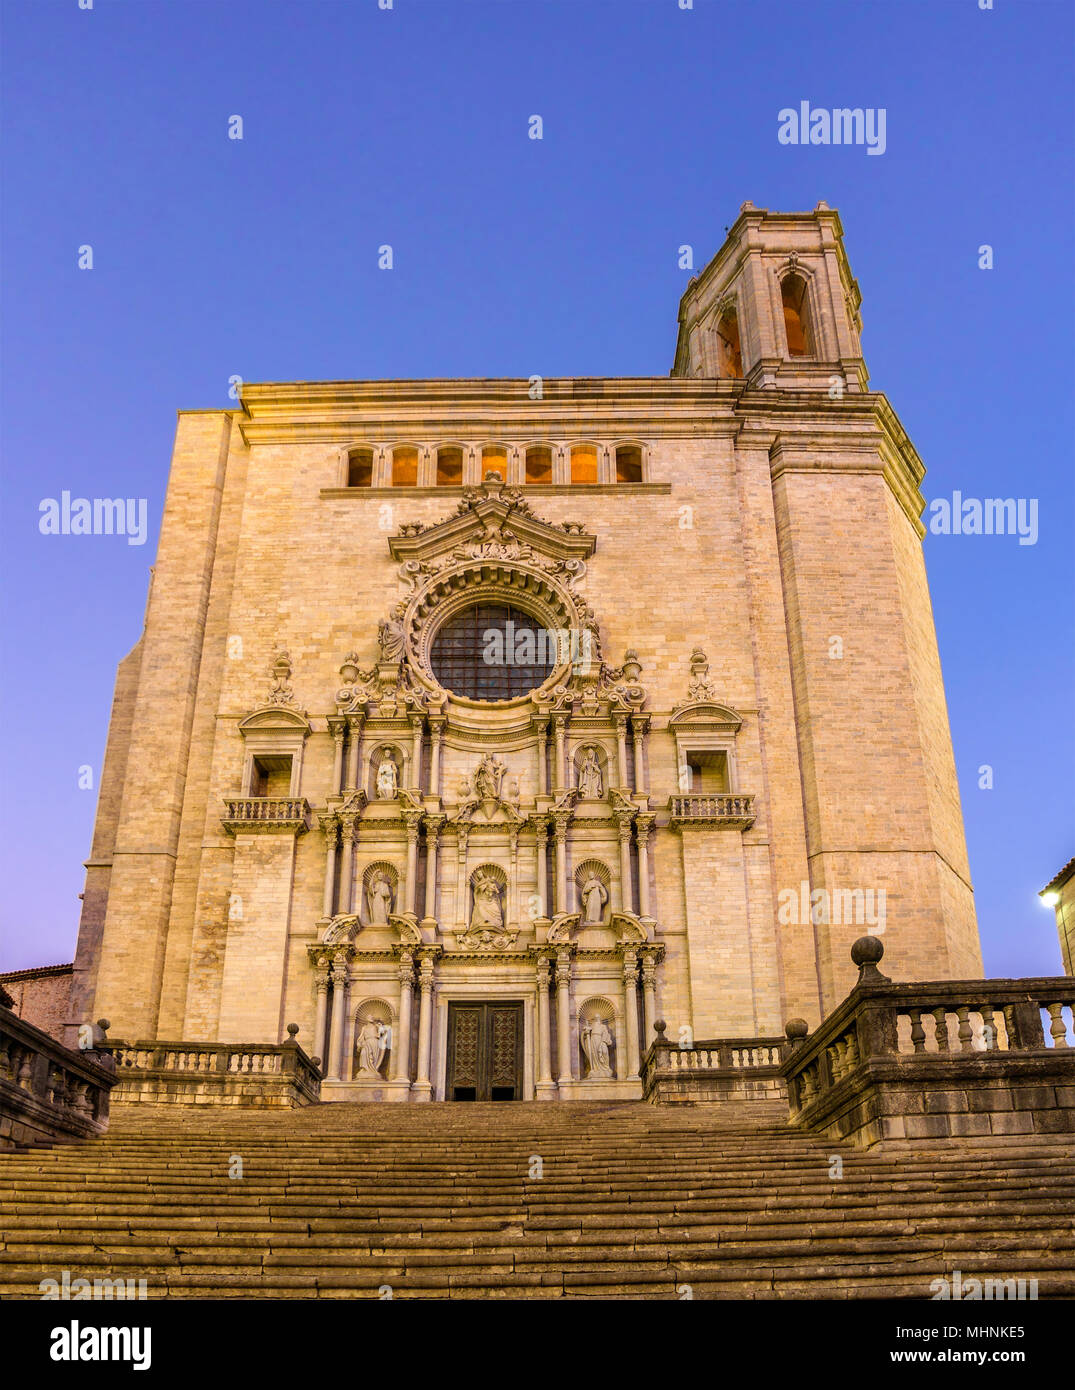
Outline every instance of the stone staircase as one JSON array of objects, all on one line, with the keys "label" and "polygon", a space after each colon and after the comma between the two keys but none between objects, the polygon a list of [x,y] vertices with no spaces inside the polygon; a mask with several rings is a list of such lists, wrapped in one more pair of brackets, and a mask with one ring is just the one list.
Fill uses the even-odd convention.
[{"label": "stone staircase", "polygon": [[[967,1278],[1037,1278],[1039,1298],[1075,1297],[1075,1158],[1068,1135],[918,1144],[867,1154],[790,1131],[784,1105],[754,1102],[663,1108],[631,1102],[614,1104],[409,1105],[331,1104],[274,1113],[117,1105],[106,1138],[0,1156],[0,1297],[39,1298],[42,1278],[144,1279],[151,1297],[402,1298],[929,1298],[929,1282],[958,1268]],[[228,1177],[234,1154],[242,1158],[243,1177]],[[843,1161],[843,1177],[829,1176],[835,1155]],[[537,1155],[543,1176],[530,1177]]]}]

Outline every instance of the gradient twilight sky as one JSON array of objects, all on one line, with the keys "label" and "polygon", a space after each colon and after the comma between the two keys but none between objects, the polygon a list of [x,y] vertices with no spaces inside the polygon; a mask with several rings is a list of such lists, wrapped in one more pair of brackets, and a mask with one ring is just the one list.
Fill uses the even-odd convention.
[{"label": "gradient twilight sky", "polygon": [[[373,0],[93,0],[3,0],[2,409],[3,891],[0,969],[71,959],[97,792],[78,788],[80,766],[100,770],[116,664],[140,633],[178,408],[229,408],[228,380],[667,375],[673,359],[678,301],[690,272],[677,268],[677,247],[691,243],[699,268],[716,251],[745,198],[776,210],[809,210],[822,198],[841,212],[850,262],[863,292],[864,349],[873,388],[886,393],[927,465],[926,496],[1038,498],[1040,536],[1032,547],[1011,536],[929,536],[925,544],[988,975],[1057,974],[1056,925],[1035,894],[1075,851],[1072,604],[1074,211],[1073,202],[1073,14],[1071,0],[911,0],[698,0],[685,12],[676,0],[403,0],[386,12]],[[777,112],[800,104],[885,108],[888,150],[779,145]],[[39,534],[39,502],[67,490],[75,496],[148,498],[149,540]],[[377,246],[394,246],[395,269],[377,269]],[[526,138],[530,115],[543,116],[544,140]],[[226,138],[232,114],[244,118],[243,141]],[[977,268],[982,243],[994,246],[994,269]],[[77,269],[82,244],[93,246],[93,270]],[[980,765],[993,767],[993,790],[978,789]]]}]

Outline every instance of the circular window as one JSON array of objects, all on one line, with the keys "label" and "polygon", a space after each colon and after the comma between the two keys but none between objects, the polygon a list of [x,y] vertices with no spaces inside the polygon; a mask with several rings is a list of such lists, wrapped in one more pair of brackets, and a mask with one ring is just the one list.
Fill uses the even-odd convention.
[{"label": "circular window", "polygon": [[488,702],[504,701],[528,694],[546,681],[557,665],[557,635],[546,630],[531,614],[508,604],[475,604],[456,613],[434,634],[430,654],[430,665],[437,682],[448,691],[461,697]]}]

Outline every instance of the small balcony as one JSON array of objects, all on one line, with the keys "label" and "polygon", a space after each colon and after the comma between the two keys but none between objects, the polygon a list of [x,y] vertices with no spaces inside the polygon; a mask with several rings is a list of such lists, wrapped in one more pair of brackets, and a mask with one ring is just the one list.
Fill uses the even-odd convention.
[{"label": "small balcony", "polygon": [[305,798],[280,797],[244,797],[225,799],[226,812],[221,821],[224,828],[230,834],[266,832],[304,833],[308,828],[309,805]]},{"label": "small balcony", "polygon": [[743,830],[748,829],[755,823],[754,794],[730,793],[692,794],[688,793],[670,796],[668,806],[671,828],[734,829]]}]

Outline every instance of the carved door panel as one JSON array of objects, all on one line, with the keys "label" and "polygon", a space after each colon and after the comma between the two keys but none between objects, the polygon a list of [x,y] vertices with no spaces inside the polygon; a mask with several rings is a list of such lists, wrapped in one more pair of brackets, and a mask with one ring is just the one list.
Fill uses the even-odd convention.
[{"label": "carved door panel", "polygon": [[451,1003],[449,1007],[448,1034],[448,1057],[446,1095],[449,1100],[497,1101],[522,1099],[523,1020],[521,1003]]}]

